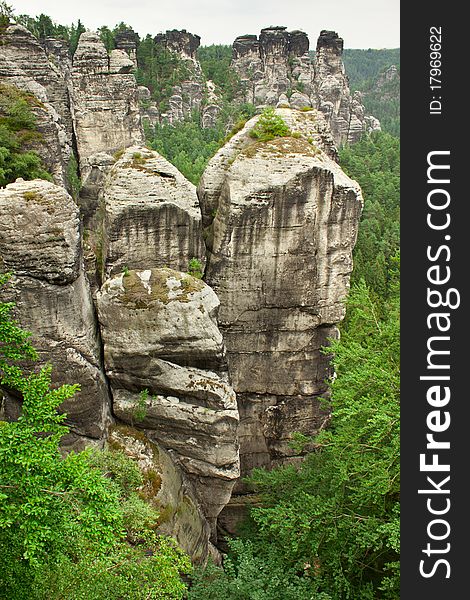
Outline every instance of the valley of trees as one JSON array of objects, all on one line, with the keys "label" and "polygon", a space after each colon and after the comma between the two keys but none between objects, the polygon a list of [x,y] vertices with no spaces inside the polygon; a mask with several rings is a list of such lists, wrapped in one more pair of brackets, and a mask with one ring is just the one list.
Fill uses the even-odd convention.
[{"label": "valley of trees", "polygon": [[[337,376],[331,384],[332,425],[313,440],[296,435],[298,447],[315,446],[300,466],[255,471],[248,480],[261,498],[236,538],[228,542],[229,550],[222,567],[195,568],[171,539],[154,534],[159,518],[158,509],[141,493],[142,475],[134,462],[118,451],[87,451],[61,456],[60,440],[68,430],[56,408],[75,393],[76,386],[51,387],[51,367],[26,371],[19,366],[23,359],[38,359],[27,334],[12,317],[13,304],[0,303],[0,386],[23,399],[21,415],[17,422],[0,421],[0,597],[12,600],[136,600],[143,599],[234,600],[397,600],[399,593],[399,96],[398,83],[374,92],[375,81],[392,64],[399,65],[399,50],[345,50],[344,59],[353,89],[364,90],[366,107],[382,121],[383,130],[340,150],[340,163],[345,172],[361,184],[365,203],[357,242],[346,318],[341,327],[341,338],[324,351],[332,354]],[[214,82],[222,97],[222,110],[215,128],[202,129],[198,111],[174,126],[159,125],[146,131],[148,144],[170,161],[196,185],[208,161],[230,134],[254,114],[253,105],[233,105],[239,83],[230,66],[230,46],[200,47],[198,56],[204,76]],[[0,187],[20,177],[51,179],[31,145],[37,135],[31,96],[0,85]],[[166,51],[156,51],[151,35],[139,42],[137,81],[151,89],[152,97],[163,110],[172,87],[188,75],[183,61]],[[66,40],[73,53],[85,24],[57,25],[48,16],[31,17],[23,15],[17,19],[38,37],[56,36]],[[114,35],[127,26],[122,23],[111,29],[103,26],[99,31],[108,49],[114,48]],[[9,274],[0,275],[0,287],[8,284]],[[0,3],[3,27],[8,6]]]}]

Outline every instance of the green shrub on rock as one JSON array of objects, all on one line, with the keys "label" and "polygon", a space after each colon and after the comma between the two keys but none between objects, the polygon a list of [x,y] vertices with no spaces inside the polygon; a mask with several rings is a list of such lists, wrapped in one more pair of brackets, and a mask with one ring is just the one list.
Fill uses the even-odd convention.
[{"label": "green shrub on rock", "polygon": [[280,137],[286,137],[292,134],[290,130],[282,118],[276,114],[274,109],[270,107],[263,110],[256,124],[250,132],[249,136],[262,142],[271,140]]}]

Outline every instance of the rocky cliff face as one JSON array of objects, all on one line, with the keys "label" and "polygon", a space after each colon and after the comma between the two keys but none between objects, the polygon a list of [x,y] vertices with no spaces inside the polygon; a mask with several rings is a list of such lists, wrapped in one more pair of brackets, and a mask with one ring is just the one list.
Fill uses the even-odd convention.
[{"label": "rocky cliff face", "polygon": [[131,71],[134,65],[123,50],[113,50],[109,56],[98,35],[92,32],[87,32],[81,35],[73,60],[72,76],[74,95],[74,119],[78,150],[81,166],[91,156],[101,152],[110,154],[136,143],[142,143],[144,139],[141,125],[136,81]]},{"label": "rocky cliff face", "polygon": [[[17,318],[32,332],[42,360],[54,363],[55,383],[80,383],[82,391],[64,405],[72,431],[65,445],[78,448],[87,443],[109,443],[134,457],[148,474],[150,500],[165,509],[164,531],[172,533],[196,561],[206,558],[216,537],[217,520],[231,531],[245,488],[238,480],[255,466],[271,466],[300,459],[289,444],[295,431],[314,436],[329,419],[321,399],[328,396],[329,359],[319,349],[338,333],[335,324],[343,318],[357,228],[362,205],[359,186],[344,175],[336,162],[336,146],[329,127],[334,113],[312,107],[317,82],[305,57],[309,44],[304,34],[279,28],[264,29],[258,41],[251,36],[238,40],[237,58],[255,66],[259,75],[255,89],[267,100],[291,107],[276,109],[294,135],[265,142],[254,141],[249,134],[259,117],[255,117],[213,157],[197,189],[160,155],[143,147],[133,63],[124,42],[109,55],[96,34],[83,33],[72,64],[62,45],[46,40],[41,47],[23,28],[8,28],[9,43],[0,46],[0,82],[30,91],[37,100],[38,125],[44,124],[57,183],[16,181],[0,191],[0,265],[15,274],[4,298],[17,302]],[[67,148],[77,147],[83,183],[77,205],[64,189]],[[158,41],[194,62],[198,38],[184,32],[185,36],[165,35]],[[340,65],[338,41],[317,56],[325,81],[331,81]],[[3,412],[8,419],[17,417],[21,400],[6,391]],[[294,79],[305,81],[304,91],[282,96]],[[27,65],[23,43],[37,59],[37,65]],[[188,273],[205,269],[204,281]],[[162,483],[152,489],[149,482],[158,480]]]},{"label": "rocky cliff face", "polygon": [[[81,250],[79,209],[64,189],[47,182],[38,180],[31,182],[19,181],[0,190],[0,253],[4,269],[16,274],[9,288],[10,298],[16,302],[18,319],[25,328],[33,332],[33,342],[39,351],[41,360],[54,364],[53,379],[55,383],[79,383],[82,389],[64,405],[72,431],[66,443],[70,445],[89,439],[98,442],[104,439],[110,420],[110,401],[107,384],[101,366],[101,345],[89,285],[84,271]],[[7,400],[7,413],[15,410],[15,398]]]},{"label": "rocky cliff face", "polygon": [[358,140],[364,131],[381,129],[377,119],[366,118],[361,94],[357,92],[352,96],[342,60],[343,46],[343,41],[336,32],[328,31],[322,31],[318,39],[315,58],[315,92],[318,107],[325,115],[337,144],[352,143]]},{"label": "rocky cliff face", "polygon": [[205,260],[205,251],[202,236],[201,216],[195,186],[186,180],[176,168],[158,154],[143,147],[133,146],[128,148],[112,167],[103,188],[104,207],[103,266],[106,277],[125,268],[143,268],[168,267],[183,271],[188,270],[191,259],[196,258],[203,264]]},{"label": "rocky cliff face", "polygon": [[[335,324],[342,319],[352,265],[352,253],[362,206],[361,193],[356,183],[347,178],[335,162],[324,152],[321,137],[312,143],[309,132],[316,129],[317,112],[302,113],[288,109],[277,109],[277,113],[297,132],[296,137],[279,138],[263,143],[253,141],[248,135],[257,118],[249,122],[210,162],[198,189],[209,242],[206,279],[220,298],[219,324],[226,344],[230,375],[237,395],[240,414],[240,453],[242,476],[257,466],[270,466],[294,459],[295,451],[288,445],[295,430],[311,436],[323,427],[328,415],[321,401],[327,392],[326,380],[331,375],[328,358],[319,351],[337,332]],[[232,526],[230,508],[222,521],[229,530]],[[237,484],[237,493],[247,492],[243,485]]]},{"label": "rocky cliff face", "polygon": [[285,27],[274,27],[261,30],[259,40],[255,35],[240,36],[234,41],[232,65],[239,75],[244,91],[244,101],[259,105],[276,105],[280,95],[297,88],[308,96],[312,93],[314,73],[308,54],[309,42],[307,35],[299,31],[288,32]]},{"label": "rocky cliff face", "polygon": [[169,109],[160,116],[162,121],[171,124],[182,120],[190,115],[194,109],[201,111],[201,121],[204,127],[212,127],[220,111],[219,101],[210,82],[206,82],[202,74],[201,67],[197,59],[197,50],[200,45],[200,37],[184,30],[172,30],[157,35],[154,40],[157,47],[162,47],[178,56],[182,60],[188,72],[187,78],[178,85],[174,86],[172,94],[168,101]]},{"label": "rocky cliff face", "polygon": [[130,271],[107,280],[98,295],[97,302],[104,344],[106,371],[111,383],[115,414],[123,421],[143,428],[148,438],[161,443],[170,451],[195,487],[214,535],[217,516],[229,500],[233,486],[239,474],[238,442],[237,438],[238,412],[234,391],[227,382],[224,344],[216,319],[219,301],[213,290],[201,281],[187,274],[167,269],[151,269],[143,271]]},{"label": "rocky cliff face", "polygon": [[248,35],[237,37],[233,45],[233,54],[232,65],[239,75],[243,88],[243,100],[258,105],[289,106],[293,108],[314,107],[323,112],[331,129],[335,143],[339,146],[347,142],[353,143],[366,131],[380,127],[377,120],[366,117],[360,94],[351,95],[342,60],[343,41],[335,32],[322,31],[318,40],[315,60],[312,64],[309,55],[309,40],[306,34],[300,31],[288,32],[285,27],[271,27],[261,30],[260,36]]}]

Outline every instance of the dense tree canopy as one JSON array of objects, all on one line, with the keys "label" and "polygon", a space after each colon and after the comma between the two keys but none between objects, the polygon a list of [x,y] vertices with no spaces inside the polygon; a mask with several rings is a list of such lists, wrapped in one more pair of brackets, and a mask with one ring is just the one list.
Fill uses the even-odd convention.
[{"label": "dense tree canopy", "polygon": [[392,258],[399,248],[400,222],[400,144],[398,138],[386,133],[380,132],[363,138],[360,142],[342,149],[340,153],[340,163],[345,172],[360,183],[364,198],[364,207],[360,225],[357,243],[354,252],[354,269],[351,281],[358,282],[362,277],[378,299],[387,296],[390,286],[389,275],[392,264]]}]

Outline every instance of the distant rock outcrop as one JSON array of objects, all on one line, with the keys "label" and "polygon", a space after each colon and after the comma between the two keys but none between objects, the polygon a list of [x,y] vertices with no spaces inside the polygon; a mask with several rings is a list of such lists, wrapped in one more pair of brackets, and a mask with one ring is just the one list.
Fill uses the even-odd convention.
[{"label": "distant rock outcrop", "polygon": [[139,40],[139,36],[131,29],[128,29],[117,32],[115,36],[115,45],[117,49],[125,51],[131,60],[133,64],[133,68],[136,69],[137,67],[137,48]]},{"label": "distant rock outcrop", "polygon": [[259,39],[254,35],[248,35],[237,37],[233,44],[233,56],[232,65],[238,74],[244,89],[244,101],[259,105],[276,105],[280,96],[296,88],[310,96],[313,91],[313,82],[314,74],[308,53],[309,47],[309,40],[305,33],[298,31],[288,32],[286,27],[272,27],[261,30]]},{"label": "distant rock outcrop", "polygon": [[343,39],[339,37],[337,33],[332,31],[322,31],[318,39],[315,57],[315,94],[318,108],[324,113],[329,124],[334,138],[338,145],[356,142],[365,131],[380,129],[380,125],[376,119],[367,118],[360,93],[351,94],[342,58],[343,48]]},{"label": "distant rock outcrop", "polygon": [[168,100],[169,108],[161,116],[162,122],[171,124],[182,120],[190,115],[194,109],[201,111],[201,121],[204,128],[213,126],[220,111],[218,100],[213,88],[204,78],[202,72],[200,64],[197,59],[197,50],[200,44],[200,37],[184,30],[171,30],[157,35],[154,39],[155,45],[164,49],[176,55],[182,60],[187,71],[187,78],[173,87],[172,94]]},{"label": "distant rock outcrop", "polygon": [[335,32],[322,31],[318,40],[314,64],[309,57],[309,40],[306,34],[300,31],[288,32],[285,26],[262,29],[259,37],[252,35],[239,36],[234,42],[232,64],[239,76],[243,87],[242,100],[258,105],[289,106],[293,108],[314,107],[319,109],[324,113],[332,132],[335,143],[339,146],[347,142],[353,143],[367,130],[378,127],[378,122],[367,118],[360,94],[351,95],[342,60],[343,41]]},{"label": "distant rock outcrop", "polygon": [[144,139],[140,118],[137,86],[134,75],[129,72],[134,66],[123,50],[114,50],[109,57],[103,42],[95,32],[85,32],[80,37],[78,46],[73,58],[73,68],[72,73],[74,102],[74,122],[80,165],[84,165],[89,157],[100,152],[112,153],[137,143],[143,143]]}]

